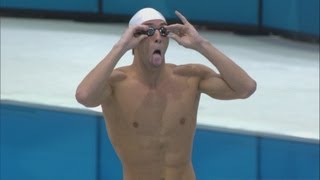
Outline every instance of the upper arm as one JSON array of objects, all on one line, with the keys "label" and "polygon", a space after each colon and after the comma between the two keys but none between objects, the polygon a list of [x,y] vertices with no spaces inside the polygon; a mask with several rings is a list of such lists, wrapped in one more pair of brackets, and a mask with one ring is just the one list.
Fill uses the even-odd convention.
[{"label": "upper arm", "polygon": [[118,82],[126,78],[126,74],[121,71],[117,70],[113,70],[113,71],[108,79],[103,86],[102,85],[100,90],[98,90],[102,93],[98,93],[94,94],[91,98],[91,101],[86,105],[89,107],[95,107],[103,104],[110,103],[113,95],[114,87],[116,84]]},{"label": "upper arm", "polygon": [[203,73],[201,77],[200,76],[199,87],[199,91],[208,95],[213,98],[218,99],[226,100],[230,99],[234,99],[237,98],[236,95],[235,91],[222,79],[220,75],[210,68],[203,65],[198,65],[200,66],[196,67],[200,69],[197,71],[202,71]]},{"label": "upper arm", "polygon": [[221,76],[212,69],[206,66],[199,64],[188,64],[186,65],[182,65],[178,66],[174,69],[174,73],[184,76],[188,76],[197,77],[199,80],[197,86],[198,84],[198,90],[202,93],[204,93],[214,98],[219,99],[233,99],[237,98],[235,93],[221,77]]}]

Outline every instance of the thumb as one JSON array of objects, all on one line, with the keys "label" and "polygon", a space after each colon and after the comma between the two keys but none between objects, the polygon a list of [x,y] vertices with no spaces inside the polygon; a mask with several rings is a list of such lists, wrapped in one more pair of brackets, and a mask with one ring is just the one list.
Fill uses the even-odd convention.
[{"label": "thumb", "polygon": [[138,38],[139,42],[148,37],[147,35],[143,34],[144,35],[140,35]]}]

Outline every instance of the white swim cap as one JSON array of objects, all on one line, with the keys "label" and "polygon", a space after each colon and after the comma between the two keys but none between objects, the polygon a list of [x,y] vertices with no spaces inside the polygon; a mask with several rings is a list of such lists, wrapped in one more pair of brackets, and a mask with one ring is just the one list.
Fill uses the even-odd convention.
[{"label": "white swim cap", "polygon": [[166,22],[165,18],[164,17],[161,13],[156,10],[152,8],[144,8],[140,10],[139,10],[131,19],[129,22],[129,26],[136,25],[140,25],[147,21],[152,20],[162,20]]}]

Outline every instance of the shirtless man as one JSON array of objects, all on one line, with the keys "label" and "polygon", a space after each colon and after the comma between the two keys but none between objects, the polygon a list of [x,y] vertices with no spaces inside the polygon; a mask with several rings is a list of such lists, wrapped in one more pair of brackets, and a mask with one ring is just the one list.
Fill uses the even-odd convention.
[{"label": "shirtless man", "polygon": [[[154,9],[148,8],[139,11],[133,16],[126,31],[108,54],[84,79],[80,84],[76,93],[77,100],[82,104],[88,107],[102,106],[103,111],[107,126],[108,135],[114,148],[122,163],[124,180],[196,180],[191,160],[193,139],[196,126],[197,113],[200,94],[204,93],[216,99],[241,99],[249,97],[256,89],[256,82],[249,77],[247,73],[200,35],[184,16],[176,12],[183,24],[168,25],[162,15]],[[208,59],[218,69],[219,73],[203,65],[197,64],[177,65],[165,63],[165,55],[169,42],[169,36],[183,46],[197,51]],[[132,65],[114,69],[121,58],[129,49],[133,49],[134,56]]]}]

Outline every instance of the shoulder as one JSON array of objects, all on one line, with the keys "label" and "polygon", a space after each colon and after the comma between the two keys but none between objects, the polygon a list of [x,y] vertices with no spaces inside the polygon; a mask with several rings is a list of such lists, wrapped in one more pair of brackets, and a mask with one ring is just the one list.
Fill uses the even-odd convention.
[{"label": "shoulder", "polygon": [[173,69],[173,73],[177,75],[193,77],[198,77],[202,79],[205,78],[210,75],[217,75],[217,73],[212,69],[204,65],[200,64],[185,64],[183,65],[176,65]]},{"label": "shoulder", "polygon": [[109,78],[109,82],[112,84],[114,84],[115,83],[126,79],[128,75],[129,71],[130,71],[128,66],[124,67],[122,67],[114,69],[111,74]]}]

